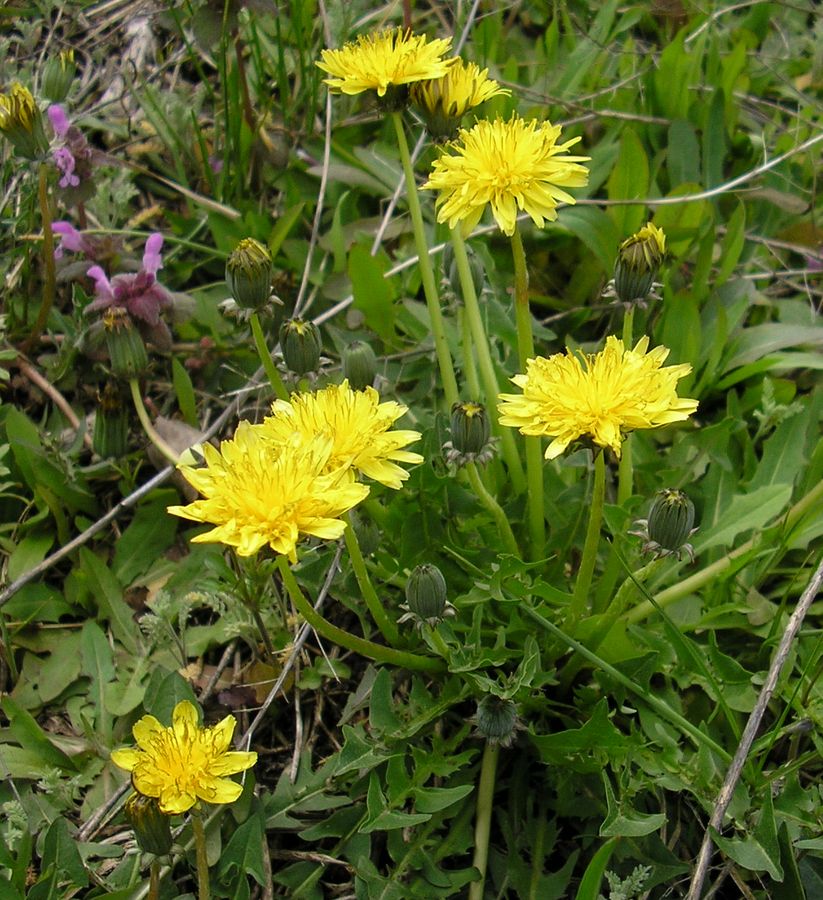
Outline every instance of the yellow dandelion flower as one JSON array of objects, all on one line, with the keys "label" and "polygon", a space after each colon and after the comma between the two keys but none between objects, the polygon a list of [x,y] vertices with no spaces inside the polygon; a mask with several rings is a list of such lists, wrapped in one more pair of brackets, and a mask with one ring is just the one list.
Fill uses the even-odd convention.
[{"label": "yellow dandelion flower", "polygon": [[48,150],[48,143],[43,129],[41,113],[31,92],[22,84],[14,82],[8,93],[0,93],[0,133],[4,134],[20,155],[33,160]]},{"label": "yellow dandelion flower", "polygon": [[425,37],[398,28],[385,30],[372,35],[361,35],[353,42],[349,42],[339,49],[326,49],[321,52],[322,60],[315,64],[330,76],[323,81],[334,91],[354,95],[374,89],[379,97],[384,97],[389,87],[407,85],[417,81],[443,77],[453,63],[453,59],[442,59],[450,50],[451,38],[429,40]]},{"label": "yellow dandelion flower", "polygon": [[414,464],[423,462],[422,455],[401,449],[421,437],[420,432],[408,430],[390,430],[395,421],[407,411],[407,407],[393,401],[380,402],[379,392],[370,387],[354,392],[345,379],[341,385],[333,385],[312,393],[294,393],[290,401],[278,400],[272,404],[273,415],[265,419],[261,427],[267,439],[278,445],[288,442],[296,432],[305,440],[312,440],[318,435],[326,436],[333,445],[326,465],[332,470],[342,467],[351,468],[388,487],[399,489],[409,473],[396,463]]},{"label": "yellow dandelion flower", "polygon": [[496,81],[488,77],[488,69],[480,70],[476,63],[465,63],[459,57],[442,78],[418,82],[411,86],[411,98],[413,103],[420,108],[426,120],[428,129],[434,140],[443,140],[453,137],[460,120],[465,113],[496,95],[510,95],[510,91],[501,87]]},{"label": "yellow dandelion flower", "polygon": [[262,426],[241,422],[233,438],[222,443],[219,451],[207,444],[203,448],[206,464],[205,468],[179,467],[184,476],[205,498],[186,505],[167,507],[170,513],[196,521],[214,524],[216,528],[192,538],[193,542],[219,542],[234,547],[239,556],[251,556],[267,545],[295,563],[297,542],[302,534],[336,540],[342,535],[346,524],[338,517],[368,496],[369,487],[349,481],[345,469],[334,470],[329,464],[333,443],[327,436],[304,441],[299,435],[276,446],[264,436]]},{"label": "yellow dandelion flower", "polygon": [[610,447],[619,458],[625,433],[637,429],[652,428],[688,418],[698,408],[697,400],[677,397],[676,382],[692,370],[689,364],[662,367],[670,351],[662,345],[647,353],[649,338],[642,337],[632,350],[627,350],[620,339],[610,335],[603,350],[596,354],[557,354],[547,358],[539,357],[529,360],[527,373],[515,375],[512,381],[523,390],[523,394],[500,394],[500,424],[518,428],[525,435],[554,437],[544,454],[547,460],[560,456],[575,439],[586,436],[601,447]]},{"label": "yellow dandelion flower", "polygon": [[487,205],[491,206],[494,217],[503,232],[508,235],[514,234],[518,210],[525,211],[539,227],[557,218],[556,207],[559,202],[573,204],[576,200],[562,188],[585,186],[589,172],[582,164],[588,157],[564,155],[580,138],[557,144],[562,129],[547,122],[530,121],[514,116],[509,120],[479,121],[469,130],[461,129],[458,139],[449,146],[455,155],[445,153],[434,162],[430,176],[423,188],[440,191],[437,201],[438,221],[447,222],[452,229],[461,222],[464,234],[468,234],[478,223]]},{"label": "yellow dandelion flower", "polygon": [[174,708],[171,727],[165,727],[152,715],[145,715],[132,727],[137,749],[120,749],[112,752],[111,759],[119,767],[132,773],[132,783],[136,791],[147,797],[157,799],[160,811],[169,815],[184,813],[200,800],[216,804],[232,803],[242,794],[242,785],[226,777],[249,769],[257,760],[256,752],[229,751],[236,721],[231,714],[214,726],[206,727],[199,725],[197,708],[188,701],[181,701]]}]

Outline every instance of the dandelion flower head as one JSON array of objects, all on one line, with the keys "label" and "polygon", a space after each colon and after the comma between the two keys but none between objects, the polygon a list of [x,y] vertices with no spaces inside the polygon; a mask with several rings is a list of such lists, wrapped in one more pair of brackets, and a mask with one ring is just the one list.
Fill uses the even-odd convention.
[{"label": "dandelion flower head", "polygon": [[610,335],[603,350],[596,354],[575,354],[569,351],[546,358],[529,359],[526,374],[518,374],[511,380],[522,389],[523,394],[500,394],[500,424],[518,428],[525,435],[553,437],[545,453],[547,460],[561,455],[574,440],[587,436],[598,446],[611,448],[619,458],[624,435],[632,430],[651,428],[686,419],[698,408],[697,400],[677,397],[676,382],[691,371],[691,365],[662,366],[670,351],[662,345],[648,352],[648,337],[641,338],[632,350],[625,349],[620,339]]},{"label": "dandelion flower head", "polygon": [[461,129],[458,137],[434,163],[428,180],[422,187],[440,192],[436,202],[439,221],[448,223],[452,229],[461,223],[464,234],[468,234],[478,223],[487,205],[491,206],[493,215],[500,229],[509,236],[514,233],[518,211],[525,211],[538,227],[557,218],[556,205],[561,202],[572,204],[576,201],[562,188],[585,186],[589,173],[582,164],[588,157],[566,155],[567,150],[581,139],[577,138],[558,144],[561,128],[548,122],[527,121],[514,115],[510,120],[480,120],[470,129]]},{"label": "dandelion flower head", "polygon": [[394,423],[407,411],[407,407],[393,401],[380,402],[379,393],[372,386],[355,392],[345,379],[340,385],[333,385],[317,391],[293,394],[290,401],[278,400],[272,404],[272,416],[265,419],[261,427],[267,439],[280,446],[298,434],[307,442],[319,435],[327,436],[332,445],[327,465],[332,470],[342,467],[351,468],[390,488],[399,489],[409,473],[396,463],[418,464],[424,461],[420,454],[402,449],[410,443],[420,439],[420,433],[412,430],[391,430]]},{"label": "dandelion flower head", "polygon": [[242,792],[242,785],[226,777],[249,769],[257,760],[257,753],[229,750],[236,722],[231,714],[214,726],[204,727],[199,724],[197,708],[188,701],[181,701],[174,708],[171,727],[165,727],[152,715],[143,716],[132,728],[137,748],[114,750],[111,755],[112,761],[119,767],[132,773],[133,787],[142,795],[157,799],[161,812],[170,815],[184,813],[201,800],[210,803],[221,804],[234,802]]},{"label": "dandelion flower head", "polygon": [[31,92],[19,82],[14,82],[8,93],[0,93],[0,131],[6,132],[16,128],[29,132],[34,130],[39,115],[39,111],[35,100]]},{"label": "dandelion flower head", "polygon": [[191,538],[193,542],[219,542],[233,547],[239,556],[252,556],[266,546],[296,562],[296,545],[302,534],[332,540],[342,536],[346,524],[339,517],[365,498],[370,488],[347,479],[346,469],[330,467],[332,440],[322,436],[306,441],[296,434],[278,446],[264,436],[263,426],[240,422],[233,439],[222,442],[219,451],[207,443],[203,448],[206,464],[204,468],[180,467],[183,475],[204,497],[185,506],[170,506],[169,513],[195,521],[213,524],[214,529]]},{"label": "dandelion flower head", "polygon": [[474,62],[466,63],[458,58],[443,77],[415,83],[411,88],[411,100],[422,110],[427,121],[427,126],[436,141],[442,136],[453,136],[453,130],[467,112],[494,96],[511,94],[509,90],[501,87],[495,80],[488,77],[488,69],[481,70]]},{"label": "dandelion flower head", "polygon": [[324,80],[333,91],[353,95],[374,89],[379,97],[384,97],[390,86],[400,86],[423,80],[439,78],[445,75],[454,60],[442,58],[450,51],[451,38],[430,40],[425,37],[397,28],[359,36],[356,41],[347,43],[341,49],[324,49],[316,65],[330,76]]}]

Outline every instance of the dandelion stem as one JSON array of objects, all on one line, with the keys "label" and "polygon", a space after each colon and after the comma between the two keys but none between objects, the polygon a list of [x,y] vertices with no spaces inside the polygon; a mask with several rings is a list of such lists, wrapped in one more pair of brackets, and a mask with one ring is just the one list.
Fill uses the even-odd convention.
[{"label": "dandelion stem", "polygon": [[172,465],[176,465],[180,455],[159,435],[150,420],[144,404],[137,379],[130,379],[129,385],[134,405],[140,422],[149,440]]},{"label": "dandelion stem", "polygon": [[156,858],[151,861],[150,868],[150,882],[149,887],[148,900],[159,900],[160,873],[161,869],[161,865],[159,859]]},{"label": "dandelion stem", "polygon": [[[628,435],[622,445],[618,473],[617,505],[623,505],[633,493],[633,469],[632,436]],[[625,349],[631,349],[633,345],[633,327],[635,307],[631,304],[626,310],[624,316],[622,335],[623,344]]]},{"label": "dandelion stem", "polygon": [[567,632],[573,633],[575,625],[579,621],[586,609],[597,556],[605,494],[605,463],[603,451],[598,451],[594,459],[594,479],[587,530],[584,545],[583,554],[578,572],[573,595],[567,614],[566,625]]},{"label": "dandelion stem", "polygon": [[205,829],[199,812],[193,811],[191,817],[192,827],[195,843],[198,884],[198,900],[209,900],[210,894],[209,867],[207,857]]},{"label": "dandelion stem", "polygon": [[399,640],[399,636],[397,628],[387,614],[372,584],[354,527],[350,511],[346,516],[347,526],[344,532],[344,538],[355,575],[362,594],[373,620],[388,643],[396,646]]},{"label": "dandelion stem", "polygon": [[[521,372],[525,373],[527,369],[527,361],[535,357],[531,315],[528,297],[528,274],[525,252],[519,230],[516,225],[511,240],[514,269],[514,301],[518,343],[519,365]],[[545,523],[543,477],[543,460],[540,437],[526,436],[525,441],[528,490],[528,518],[532,560],[537,560],[543,557],[545,538]]]},{"label": "dandelion stem", "polygon": [[470,461],[465,467],[472,487],[480,501],[492,515],[505,545],[507,551],[520,558],[520,551],[508,520],[505,513],[495,499],[486,489],[482,482],[476,463]]},{"label": "dandelion stem", "polygon": [[[508,468],[513,488],[516,493],[520,493],[527,487],[522,465],[517,449],[513,432],[509,429],[499,425],[496,403],[500,388],[495,371],[470,269],[464,241],[458,228],[451,230],[451,238],[462,291],[465,314],[467,318],[483,386],[485,403],[494,431],[501,439],[501,452]],[[464,354],[471,354],[471,347],[464,347]]]},{"label": "dandelion stem", "polygon": [[433,672],[442,670],[442,661],[383,646],[355,636],[332,624],[315,611],[303,594],[285,556],[279,555],[277,562],[286,588],[296,608],[309,624],[317,633],[347,649],[376,661],[387,663],[412,670]]},{"label": "dandelion stem", "polygon": [[405,175],[408,208],[411,216],[421,278],[430,318],[436,354],[446,400],[449,409],[460,398],[451,355],[449,348],[436,284],[429,256],[418,192],[401,114],[395,111],[391,116],[395,129],[401,161]]},{"label": "dandelion stem", "polygon": [[499,757],[500,745],[487,742],[485,746],[482,760],[478,787],[473,866],[480,872],[480,879],[471,883],[469,893],[469,900],[483,900],[488,857],[489,843],[496,777],[497,762]]},{"label": "dandelion stem", "polygon": [[427,627],[429,636],[437,652],[442,656],[444,660],[448,661],[450,654],[448,646],[436,627],[429,625]]},{"label": "dandelion stem", "polygon": [[465,309],[461,307],[458,311],[461,334],[461,343],[463,354],[463,373],[470,399],[480,399],[481,392],[475,360],[472,350],[473,345],[470,321]]},{"label": "dandelion stem", "polygon": [[49,169],[47,163],[41,163],[38,175],[38,197],[43,235],[42,249],[44,270],[45,276],[42,294],[42,300],[36,320],[29,336],[21,347],[22,352],[27,352],[36,342],[46,327],[55,296],[56,277],[54,257],[54,236],[52,228],[52,215],[48,187],[48,179]]},{"label": "dandelion stem", "polygon": [[251,330],[259,358],[274,392],[279,399],[288,400],[288,393],[285,387],[267,346],[258,314],[255,310],[250,317]]}]

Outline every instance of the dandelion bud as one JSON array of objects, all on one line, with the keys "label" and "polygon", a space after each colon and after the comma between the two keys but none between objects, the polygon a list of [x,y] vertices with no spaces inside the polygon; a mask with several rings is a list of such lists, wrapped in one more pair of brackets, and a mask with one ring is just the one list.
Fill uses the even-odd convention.
[{"label": "dandelion bud", "polygon": [[123,457],[128,451],[128,433],[129,423],[127,410],[128,408],[121,390],[113,381],[108,381],[98,396],[98,406],[95,416],[92,441],[94,450],[102,459]]},{"label": "dandelion bud", "polygon": [[665,255],[665,233],[650,222],[620,245],[614,271],[615,292],[619,300],[625,303],[632,303],[645,300],[651,289]]},{"label": "dandelion bud", "polygon": [[172,845],[172,838],[168,815],[161,813],[157,799],[146,796],[138,792],[134,792],[127,800],[124,809],[125,814],[134,831],[138,844],[144,852],[151,853],[158,856],[168,854]]},{"label": "dandelion bud", "polygon": [[280,341],[284,360],[289,371],[299,376],[315,371],[318,367],[319,362],[321,345],[319,331],[313,323],[304,321],[298,318],[294,318],[284,322],[280,329]]},{"label": "dandelion bud", "polygon": [[267,304],[271,296],[272,264],[268,249],[261,243],[252,238],[244,238],[238,244],[227,260],[225,278],[230,291],[237,305],[242,308],[258,310]]},{"label": "dandelion bud", "polygon": [[648,517],[648,530],[649,540],[657,545],[662,550],[673,553],[679,551],[686,543],[693,530],[695,514],[694,504],[681,490],[665,489],[657,493]]},{"label": "dandelion bud", "polygon": [[126,310],[121,307],[111,307],[104,313],[103,321],[106,343],[113,375],[128,380],[140,376],[148,367],[148,356],[143,339]]},{"label": "dandelion bud", "polygon": [[398,621],[414,620],[420,627],[424,622],[433,627],[446,617],[454,615],[454,608],[447,601],[447,586],[441,571],[432,564],[417,565],[410,575],[405,587],[406,603],[401,607],[408,612]]},{"label": "dandelion bud", "polygon": [[517,708],[513,701],[492,695],[487,695],[479,702],[475,719],[478,733],[490,744],[498,744],[505,747],[510,746],[520,726],[518,721]]},{"label": "dandelion bud", "polygon": [[41,87],[43,96],[53,103],[62,103],[67,97],[76,74],[76,68],[73,49],[63,50],[58,54],[49,56],[44,66]]},{"label": "dandelion bud", "polygon": [[490,436],[490,422],[484,406],[473,401],[455,403],[452,407],[450,426],[453,446],[456,450],[464,454],[478,454],[486,447]]},{"label": "dandelion bud", "polygon": [[[463,297],[463,289],[453,250],[448,244],[443,252],[443,271],[445,275],[444,283],[449,293],[458,298]],[[485,281],[485,267],[480,257],[471,246],[467,246],[466,251],[469,263],[469,269],[474,287],[476,296],[480,297]]]},{"label": "dandelion bud", "polygon": [[342,355],[342,367],[344,376],[348,379],[350,387],[354,390],[362,390],[373,385],[377,367],[376,355],[368,343],[361,341],[354,341],[345,348]]},{"label": "dandelion bud", "polygon": [[9,140],[17,154],[31,160],[36,160],[43,156],[48,149],[48,142],[43,128],[42,115],[33,96],[29,90],[19,83],[15,82],[8,93],[0,93],[0,132]]}]

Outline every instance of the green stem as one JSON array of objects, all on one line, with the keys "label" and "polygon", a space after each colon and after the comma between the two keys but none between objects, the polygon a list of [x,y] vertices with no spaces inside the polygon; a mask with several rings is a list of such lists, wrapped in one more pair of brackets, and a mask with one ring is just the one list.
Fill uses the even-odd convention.
[{"label": "green stem", "polygon": [[488,858],[489,843],[496,777],[496,771],[500,748],[499,744],[486,742],[481,765],[478,789],[475,831],[475,844],[473,865],[480,873],[480,878],[470,884],[469,900],[483,900],[485,880]]},{"label": "green stem", "polygon": [[450,652],[448,646],[436,627],[432,627],[431,625],[427,625],[427,632],[435,649],[443,658],[447,663],[450,657]]},{"label": "green stem", "polygon": [[332,624],[315,611],[303,594],[285,556],[279,555],[277,561],[285,585],[294,605],[310,626],[322,636],[356,653],[379,662],[384,662],[412,670],[434,672],[443,670],[442,661],[383,646],[355,636]]},{"label": "green stem", "polygon": [[274,392],[279,399],[288,400],[288,392],[275,365],[265,339],[258,313],[254,310],[250,317],[251,330],[259,358]]},{"label": "green stem", "polygon": [[[657,594],[655,600],[657,606],[663,609],[709,583],[732,565],[736,560],[750,552],[762,538],[762,532],[757,532],[753,537],[737,548],[700,571]],[[823,501],[823,481],[821,481],[785,513],[784,530],[787,534],[807,511]],[[655,606],[650,600],[644,600],[628,611],[625,617],[626,623],[633,624],[644,619],[655,611]]]},{"label": "green stem", "polygon": [[465,467],[470,483],[478,498],[492,515],[505,545],[507,551],[520,558],[520,552],[514,535],[505,513],[495,499],[486,489],[482,482],[476,463],[470,462]]},{"label": "green stem", "polygon": [[372,584],[354,527],[351,512],[346,515],[347,526],[344,532],[344,538],[355,575],[362,594],[371,615],[383,636],[389,644],[396,645],[399,641],[399,635],[395,623],[389,618]]},{"label": "green stem", "polygon": [[159,900],[159,890],[161,865],[159,860],[156,858],[150,862],[150,882],[149,887],[148,900]]},{"label": "green stem", "polygon": [[49,315],[54,302],[56,283],[56,275],[54,255],[54,237],[52,227],[53,220],[48,188],[48,178],[49,168],[46,163],[40,163],[38,178],[38,198],[43,234],[42,251],[45,276],[42,294],[42,302],[35,323],[29,336],[21,347],[22,352],[27,352],[36,342],[46,327]]},{"label": "green stem", "polygon": [[[464,241],[459,228],[451,230],[451,238],[462,291],[465,314],[467,318],[483,386],[485,403],[494,431],[501,438],[501,452],[508,468],[513,487],[516,493],[522,493],[526,486],[526,482],[514,435],[510,428],[498,425],[497,400],[500,388],[492,359],[467,255]],[[464,354],[471,355],[471,347],[463,347]]]},{"label": "green stem", "polygon": [[466,384],[466,388],[471,399],[480,399],[481,392],[473,350],[473,342],[469,318],[464,307],[460,307],[458,311],[461,335],[461,345],[463,357],[463,372]]},{"label": "green stem", "polygon": [[[618,505],[624,504],[633,493],[633,463],[632,438],[630,434],[623,442],[618,471],[618,478],[617,501]],[[635,308],[633,304],[625,310],[622,334],[622,339],[625,350],[631,349],[633,345],[633,327]]]},{"label": "green stem", "polygon": [[448,345],[438,292],[431,264],[415,178],[401,114],[394,111],[391,116],[395,129],[401,161],[405,175],[408,208],[411,216],[418,259],[418,264],[430,319],[436,354],[446,401],[449,408],[460,398],[451,355]]},{"label": "green stem", "polygon": [[[525,252],[519,230],[516,225],[511,240],[514,269],[514,302],[518,344],[519,367],[522,373],[526,373],[528,360],[535,357],[532,321],[528,295],[528,273]],[[531,542],[531,555],[534,560],[541,559],[544,553],[545,535],[544,491],[543,486],[543,457],[540,437],[525,436],[528,491],[527,498],[529,531]]]},{"label": "green stem", "polygon": [[727,764],[731,759],[731,755],[721,746],[697,726],[690,722],[645,688],[639,686],[617,669],[598,656],[530,607],[522,606],[521,611],[543,628],[558,638],[570,648],[584,657],[596,667],[604,672],[661,715],[677,726],[692,739],[696,747],[706,746],[714,752]]},{"label": "green stem", "polygon": [[572,598],[567,615],[566,628],[571,633],[587,608],[591,584],[597,557],[605,494],[605,467],[604,452],[600,451],[595,454],[594,465],[594,478],[588,524],[581,561]]},{"label": "green stem", "polygon": [[195,842],[197,874],[198,878],[198,900],[209,900],[210,896],[209,865],[208,867],[205,831],[200,813],[193,811],[191,816],[192,826]]},{"label": "green stem", "polygon": [[135,409],[139,420],[147,436],[152,443],[172,465],[176,465],[180,456],[157,432],[150,420],[143,401],[137,379],[130,379],[129,385]]}]

